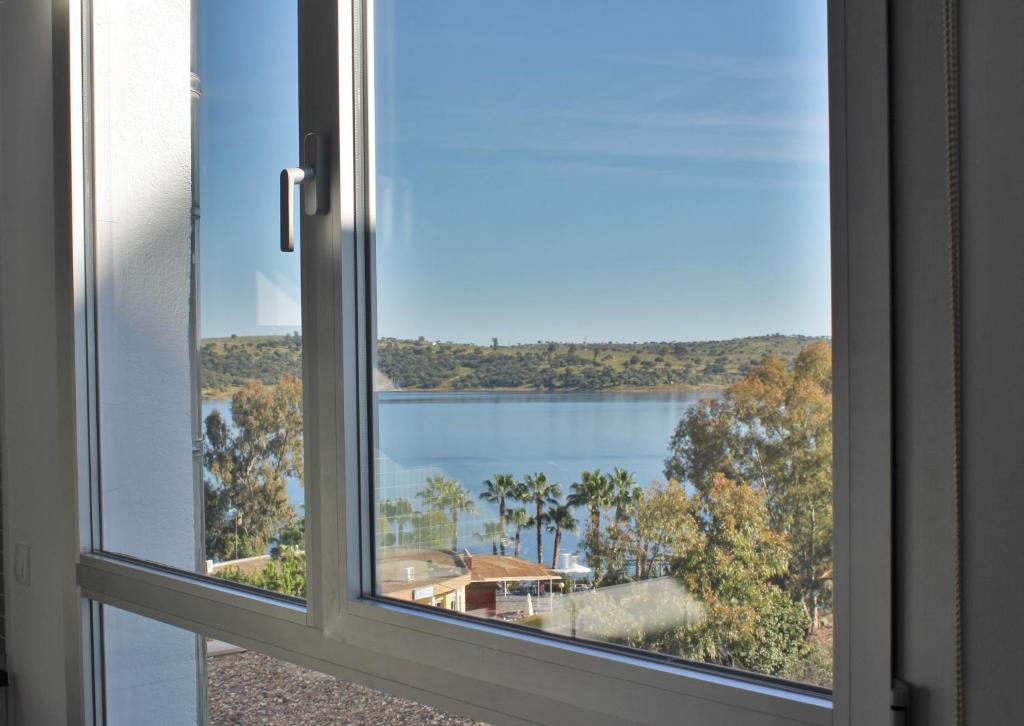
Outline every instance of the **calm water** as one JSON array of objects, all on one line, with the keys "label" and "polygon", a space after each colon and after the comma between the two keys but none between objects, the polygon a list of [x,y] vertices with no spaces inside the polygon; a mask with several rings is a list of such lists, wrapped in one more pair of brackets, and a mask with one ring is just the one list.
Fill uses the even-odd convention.
[{"label": "calm water", "polygon": [[[441,474],[459,481],[477,497],[484,480],[502,472],[520,476],[540,471],[561,485],[565,493],[583,470],[598,468],[608,473],[616,466],[632,471],[641,485],[661,479],[669,438],[684,412],[701,398],[718,392],[598,393],[563,393],[389,392],[380,394],[378,413],[382,498],[405,497],[414,503],[427,476]],[[472,535],[483,530],[483,523],[497,519],[497,507],[478,501],[478,513],[463,515],[460,524],[460,547],[484,548]],[[534,559],[535,533],[524,531],[522,556]],[[227,416],[230,401],[204,400],[204,416],[215,407]],[[300,509],[304,494],[298,482],[290,483],[289,494]],[[563,552],[576,548],[576,537],[567,533],[563,538]],[[553,536],[545,534],[545,561],[550,561]]]}]

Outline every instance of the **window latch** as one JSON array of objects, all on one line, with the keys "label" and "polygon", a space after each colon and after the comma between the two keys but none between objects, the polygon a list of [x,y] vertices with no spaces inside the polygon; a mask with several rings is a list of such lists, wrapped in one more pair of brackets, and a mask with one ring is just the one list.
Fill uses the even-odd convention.
[{"label": "window latch", "polygon": [[892,726],[910,726],[911,722],[910,717],[910,688],[909,684],[902,680],[894,678],[892,686],[890,708],[891,706],[891,722]]},{"label": "window latch", "polygon": [[298,185],[302,187],[303,208],[306,215],[324,215],[328,213],[330,188],[326,147],[321,135],[311,132],[306,134],[303,140],[303,151],[302,166],[283,169],[280,176],[280,247],[282,252],[294,252],[294,225],[293,188]]}]

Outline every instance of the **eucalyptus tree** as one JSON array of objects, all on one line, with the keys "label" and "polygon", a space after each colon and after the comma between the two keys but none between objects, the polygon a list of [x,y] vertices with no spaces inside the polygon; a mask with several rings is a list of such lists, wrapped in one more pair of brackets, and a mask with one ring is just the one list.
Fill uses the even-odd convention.
[{"label": "eucalyptus tree", "polygon": [[548,531],[554,533],[554,537],[552,561],[552,569],[556,568],[562,537],[563,531],[578,532],[578,522],[573,513],[573,508],[566,504],[557,504],[548,511]]},{"label": "eucalyptus tree", "polygon": [[542,564],[543,560],[542,532],[547,519],[545,507],[549,505],[556,505],[562,493],[560,484],[549,482],[545,474],[537,473],[533,475],[526,475],[523,480],[523,486],[520,492],[522,501],[534,505],[535,512],[530,521],[536,529],[537,555],[537,562]]},{"label": "eucalyptus tree", "polygon": [[507,530],[507,499],[518,499],[521,486],[511,474],[496,474],[494,478],[483,482],[484,489],[479,496],[483,500],[498,505],[499,514],[498,523],[501,528],[500,550],[501,554],[505,555],[505,538]]},{"label": "eucalyptus tree", "polygon": [[427,486],[417,494],[424,505],[435,511],[447,512],[451,520],[452,529],[451,540],[451,547],[453,551],[458,551],[458,532],[459,514],[464,513],[471,513],[476,511],[475,505],[468,491],[456,480],[447,478],[442,475],[437,475],[426,479]]},{"label": "eucalyptus tree", "polygon": [[303,480],[302,383],[297,379],[284,375],[275,386],[270,386],[258,381],[249,381],[231,397],[232,424],[228,423],[219,410],[212,411],[205,419],[204,467],[209,476],[204,476],[207,556],[217,560],[243,557],[265,553],[275,535],[288,526],[294,526],[298,518],[288,496],[287,487],[289,479]]},{"label": "eucalyptus tree", "polygon": [[720,399],[704,399],[685,413],[670,441],[670,457],[665,463],[665,478],[691,483],[699,497],[706,497],[718,475],[758,490],[764,495],[771,530],[785,536],[792,553],[782,580],[788,593],[799,598],[816,629],[820,610],[831,608],[833,563],[832,556],[832,382],[831,345],[825,340],[806,345],[791,366],[778,356],[768,355],[742,379],[728,388]]}]

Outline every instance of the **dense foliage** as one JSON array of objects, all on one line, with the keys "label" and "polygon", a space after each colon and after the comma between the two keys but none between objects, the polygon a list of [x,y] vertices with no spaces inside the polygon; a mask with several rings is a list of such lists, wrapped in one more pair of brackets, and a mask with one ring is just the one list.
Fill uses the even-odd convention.
[{"label": "dense foliage", "polygon": [[273,556],[262,569],[254,573],[246,573],[236,567],[227,567],[217,572],[215,576],[265,590],[301,598],[306,598],[306,583],[305,552],[289,552]]},{"label": "dense foliage", "polygon": [[271,386],[284,376],[301,379],[301,357],[302,339],[299,333],[280,336],[259,336],[204,339],[201,346],[202,387],[206,396],[230,394],[252,379]]},{"label": "dense foliage", "polygon": [[[489,390],[494,389],[557,390],[597,390],[615,388],[705,387],[730,385],[742,379],[768,353],[790,364],[802,348],[815,339],[802,336],[772,335],[723,341],[618,343],[563,343],[551,342],[506,346],[494,344],[488,346],[421,340],[381,339],[378,344],[378,366],[385,386],[403,389]],[[231,393],[252,378],[271,385],[284,375],[301,377],[301,337],[298,333],[277,337],[235,337],[204,340],[202,345],[203,387],[207,395]]]},{"label": "dense foliage", "polygon": [[781,576],[786,590],[802,603],[806,613],[816,628],[821,610],[831,606],[832,544],[832,385],[831,346],[821,341],[807,346],[790,367],[781,359],[770,355],[741,381],[729,388],[721,400],[708,399],[687,411],[672,437],[665,476],[692,483],[701,497],[707,497],[720,476],[757,491],[764,499],[771,530],[786,537],[791,554]]}]

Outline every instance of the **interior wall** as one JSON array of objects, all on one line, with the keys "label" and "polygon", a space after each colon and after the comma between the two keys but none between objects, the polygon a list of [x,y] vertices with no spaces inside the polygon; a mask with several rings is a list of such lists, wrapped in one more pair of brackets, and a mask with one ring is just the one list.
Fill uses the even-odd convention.
[{"label": "interior wall", "polygon": [[[81,688],[71,676],[77,671],[80,637],[79,604],[74,592],[74,555],[77,550],[75,519],[68,502],[74,503],[73,475],[74,441],[67,437],[72,392],[68,342],[60,333],[60,323],[69,319],[68,295],[57,292],[56,280],[69,270],[66,186],[54,172],[67,166],[66,130],[54,108],[53,70],[66,62],[66,50],[55,49],[51,39],[66,32],[66,14],[59,2],[0,2],[0,210],[0,385],[3,389],[0,427],[4,489],[4,586],[7,615],[7,650],[10,681],[8,704],[12,724],[63,724],[80,713]],[[24,579],[14,577],[16,548],[26,552],[29,568]]]},{"label": "interior wall", "polygon": [[[190,317],[192,173],[190,1],[155,0],[131,4],[120,0],[92,0],[93,80],[96,310],[99,429],[103,548],[193,572],[201,560],[201,532],[193,465],[192,402],[189,326]],[[103,638],[106,675],[106,713],[110,724],[181,724],[197,722],[202,667],[195,634],[147,620],[115,608],[104,608]]]}]

